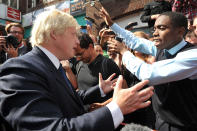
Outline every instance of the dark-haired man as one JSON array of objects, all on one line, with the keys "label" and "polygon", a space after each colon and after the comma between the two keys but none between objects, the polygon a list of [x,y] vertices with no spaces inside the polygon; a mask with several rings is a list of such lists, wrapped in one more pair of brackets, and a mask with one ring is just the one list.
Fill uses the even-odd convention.
[{"label": "dark-haired man", "polygon": [[193,131],[197,130],[197,92],[196,88],[197,80],[197,51],[196,47],[184,41],[183,37],[187,29],[187,18],[183,15],[181,13],[169,12],[162,13],[157,19],[154,26],[154,31],[153,35],[154,42],[139,38],[135,37],[132,33],[120,28],[117,24],[113,24],[113,22],[106,11],[103,9],[101,14],[105,20],[114,32],[124,39],[124,41],[129,48],[148,54],[150,54],[157,57],[157,61],[151,65],[139,60],[119,44],[119,45],[114,46],[115,50],[123,54],[123,62],[130,71],[134,74],[141,80],[146,79],[150,79],[150,85],[155,85],[155,93],[153,97],[153,105],[156,115],[156,129],[160,131]]},{"label": "dark-haired man", "polygon": [[78,87],[79,89],[84,90],[94,86],[98,84],[99,80],[99,71],[102,75],[104,80],[105,79],[107,78],[114,73],[116,73],[116,77],[121,74],[119,68],[114,61],[110,59],[103,56],[104,55],[99,54],[94,50],[94,46],[93,42],[91,38],[88,34],[81,34],[79,37],[80,44],[78,46],[76,50],[76,55],[80,61],[76,66],[76,72]]}]

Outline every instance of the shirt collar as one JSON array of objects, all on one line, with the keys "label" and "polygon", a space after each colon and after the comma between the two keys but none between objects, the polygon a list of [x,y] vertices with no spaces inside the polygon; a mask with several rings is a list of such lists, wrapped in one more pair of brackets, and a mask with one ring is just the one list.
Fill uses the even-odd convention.
[{"label": "shirt collar", "polygon": [[166,51],[172,55],[176,54],[179,50],[183,48],[187,43],[184,39],[180,42],[180,43],[171,48],[172,49],[166,50]]},{"label": "shirt collar", "polygon": [[20,49],[24,47],[24,44],[21,44],[19,48]]},{"label": "shirt collar", "polygon": [[59,62],[58,58],[45,48],[41,46],[38,46],[48,57],[57,69],[58,69],[60,65],[60,60]]}]

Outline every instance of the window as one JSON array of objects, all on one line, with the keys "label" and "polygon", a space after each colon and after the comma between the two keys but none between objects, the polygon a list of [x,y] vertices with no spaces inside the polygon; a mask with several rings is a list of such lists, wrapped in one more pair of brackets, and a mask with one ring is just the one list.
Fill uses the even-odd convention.
[{"label": "window", "polygon": [[43,3],[43,0],[28,0],[28,8],[33,8],[37,6],[38,5]]},{"label": "window", "polygon": [[[19,9],[19,0],[7,0],[7,4],[5,4],[13,8],[18,9]],[[3,1],[4,1],[5,0],[3,0]]]},{"label": "window", "polygon": [[44,4],[49,3],[53,1],[56,1],[54,0],[43,0],[43,2]]},{"label": "window", "polygon": [[0,3],[2,3],[6,5],[8,5],[8,0],[0,0]]}]

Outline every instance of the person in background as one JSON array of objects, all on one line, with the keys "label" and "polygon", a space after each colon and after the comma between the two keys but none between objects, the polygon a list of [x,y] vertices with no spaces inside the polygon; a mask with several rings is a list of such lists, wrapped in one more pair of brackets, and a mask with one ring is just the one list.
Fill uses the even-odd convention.
[{"label": "person in background", "polygon": [[[54,9],[52,10],[43,12],[37,16],[32,31],[31,41],[35,48],[30,52],[20,57],[14,58],[7,61],[0,67],[0,116],[9,126],[9,131],[25,131],[40,130],[55,131],[59,130],[66,131],[112,131],[123,121],[123,114],[127,114],[136,110],[150,105],[150,101],[146,101],[153,95],[153,87],[151,87],[141,90],[142,87],[148,83],[148,80],[143,81],[135,86],[127,89],[122,89],[122,83],[123,79],[121,75],[115,84],[116,80],[112,80],[114,74],[104,81],[100,75],[99,85],[96,86],[90,90],[75,92],[66,75],[60,63],[61,60],[67,60],[73,57],[76,49],[79,42],[77,34],[78,30],[78,25],[74,17],[64,12]],[[90,103],[94,101],[91,97],[98,97],[99,98],[112,90],[114,86],[114,93],[112,102],[101,108],[88,113],[83,107],[83,103]]]},{"label": "person in background", "polygon": [[[17,57],[23,55],[28,52],[27,48],[24,44],[23,46],[22,40],[24,36],[24,29],[21,24],[17,23],[9,23],[11,24],[6,25],[5,30],[7,34],[7,36],[0,36],[0,42],[3,49],[5,53],[6,59],[6,60],[10,58]],[[16,45],[14,48],[14,45],[6,42],[6,38],[5,37],[9,36],[15,36],[13,37],[17,39],[18,40],[15,40],[14,44]]]},{"label": "person in background", "polygon": [[[94,50],[94,46],[93,41],[89,35],[87,34],[82,33],[79,37],[80,44],[77,46],[75,54],[77,58],[80,62],[78,62],[75,66],[75,70],[76,74],[75,74],[77,79],[78,87],[79,90],[86,90],[95,86],[99,83],[99,74],[100,72],[103,77],[104,80],[114,73],[116,74],[115,78],[116,78],[120,75],[120,71],[118,67],[114,61],[110,59],[103,56],[104,55],[99,54]],[[103,98],[96,102],[101,102],[107,99],[112,96],[112,92],[105,97]]]},{"label": "person in background", "polygon": [[195,18],[194,16],[193,25],[192,26],[195,34],[197,37],[197,15]]},{"label": "person in background", "polygon": [[[0,42],[0,65],[6,61],[6,55],[4,49],[4,43]],[[0,36],[3,36],[3,32],[0,31]],[[0,39],[1,39],[1,38],[0,37]]]},{"label": "person in background", "polygon": [[97,53],[103,55],[103,50],[101,45],[99,44],[94,44],[94,48]]},{"label": "person in background", "polygon": [[7,25],[6,24],[5,31],[7,32],[8,36],[11,35],[15,36],[17,39],[19,43],[18,48],[18,52],[16,52],[17,56],[20,56],[26,54],[28,51],[26,46],[22,44],[22,41],[24,37],[24,29],[21,24],[17,23],[11,23]]},{"label": "person in background", "polygon": [[148,3],[144,6],[143,12],[140,18],[141,21],[147,23],[148,23],[149,30],[150,32],[150,36],[152,36],[153,29],[155,21],[161,13],[169,11],[173,10],[172,9],[170,2],[163,0],[153,0],[152,2]]},{"label": "person in background", "polygon": [[184,14],[187,18],[188,19],[188,23],[192,23],[193,20],[196,15],[197,17],[197,1],[195,0],[172,0],[172,11],[176,12],[180,12]]},{"label": "person in background", "polygon": [[195,30],[189,30],[185,36],[185,41],[186,41],[194,45],[197,45],[197,36],[194,31]]},{"label": "person in background", "polygon": [[32,46],[29,40],[29,38],[25,39],[23,39],[22,42],[23,45],[27,47],[27,50],[28,52],[32,50]]}]

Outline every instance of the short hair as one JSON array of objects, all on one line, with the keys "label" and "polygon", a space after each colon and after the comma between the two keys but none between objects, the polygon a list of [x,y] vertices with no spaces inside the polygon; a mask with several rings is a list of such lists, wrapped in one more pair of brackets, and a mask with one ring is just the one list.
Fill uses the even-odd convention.
[{"label": "short hair", "polygon": [[43,43],[47,44],[50,39],[50,35],[51,31],[54,31],[54,33],[59,34],[63,34],[69,26],[70,27],[76,27],[77,31],[79,28],[79,26],[77,22],[74,18],[74,17],[69,14],[66,13],[62,11],[55,9],[49,11],[45,11],[38,15],[33,25],[32,31],[31,32],[31,36],[30,40],[33,46],[38,45],[42,45]]},{"label": "short hair", "polygon": [[98,43],[94,43],[94,46],[98,46],[96,45],[101,46],[102,49],[102,46]]},{"label": "short hair", "polygon": [[7,34],[10,33],[10,28],[14,26],[17,27],[19,27],[22,31],[24,36],[24,29],[20,23],[10,23],[6,25],[5,30]]},{"label": "short hair", "polygon": [[82,48],[88,49],[90,44],[92,44],[94,47],[94,45],[93,41],[89,35],[85,33],[81,33],[79,36],[80,46]]},{"label": "short hair", "polygon": [[188,27],[188,23],[187,19],[182,13],[178,12],[173,12],[167,11],[169,12],[165,12],[160,15],[160,16],[165,15],[163,16],[168,16],[170,19],[172,26],[176,28],[182,27],[186,28],[185,29],[186,32]]}]

